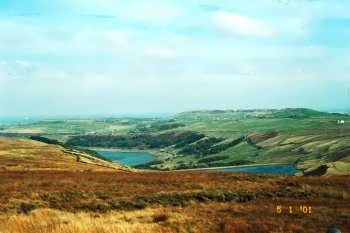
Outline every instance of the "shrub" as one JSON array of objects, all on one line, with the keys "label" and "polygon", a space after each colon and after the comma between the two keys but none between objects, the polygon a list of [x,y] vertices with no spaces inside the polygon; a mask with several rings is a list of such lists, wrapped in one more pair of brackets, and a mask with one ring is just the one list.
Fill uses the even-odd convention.
[{"label": "shrub", "polygon": [[106,211],[110,210],[110,206],[106,203],[91,203],[86,206],[88,210],[93,211],[91,212],[103,213],[108,212]]},{"label": "shrub", "polygon": [[165,214],[157,214],[153,216],[153,222],[155,223],[167,221],[169,217]]},{"label": "shrub", "polygon": [[19,207],[19,211],[20,213],[29,214],[30,212],[36,208],[35,205],[34,205],[30,203],[21,203]]}]

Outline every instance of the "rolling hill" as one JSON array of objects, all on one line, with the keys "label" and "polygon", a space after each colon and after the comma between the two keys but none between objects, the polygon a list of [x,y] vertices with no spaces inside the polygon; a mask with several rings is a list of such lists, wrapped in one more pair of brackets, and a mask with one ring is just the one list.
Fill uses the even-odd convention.
[{"label": "rolling hill", "polygon": [[[194,111],[181,113],[169,118],[146,118],[142,119],[128,118],[46,120],[24,125],[13,125],[1,128],[0,133],[5,136],[26,137],[37,135],[57,140],[64,145],[76,147],[89,147],[112,148],[123,150],[143,150],[148,151],[157,156],[157,160],[143,166],[142,168],[166,170],[252,164],[281,163],[293,164],[300,170],[300,174],[312,174],[316,173],[320,175],[350,174],[350,150],[349,146],[350,139],[350,115],[323,112],[302,108],[287,108],[283,109],[222,110]],[[344,120],[346,124],[336,124],[340,120]]]}]

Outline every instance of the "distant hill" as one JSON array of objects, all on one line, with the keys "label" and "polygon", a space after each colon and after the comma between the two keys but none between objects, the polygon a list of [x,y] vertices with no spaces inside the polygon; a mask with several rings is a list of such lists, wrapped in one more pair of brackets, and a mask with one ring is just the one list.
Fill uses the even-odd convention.
[{"label": "distant hill", "polygon": [[323,112],[305,108],[286,108],[284,109],[259,109],[237,110],[208,110],[190,111],[181,113],[176,115],[175,118],[188,119],[195,119],[216,118],[214,117],[221,118],[225,118],[229,119],[236,118],[257,117],[262,118],[301,118],[316,117],[338,115],[342,115],[338,113],[333,113]]},{"label": "distant hill", "polygon": [[273,110],[272,113],[268,114],[266,114],[266,117],[281,118],[303,118],[316,117],[329,116],[336,115],[340,115],[342,114],[330,113],[326,112],[322,112],[310,109],[304,108],[284,108],[286,109],[277,110]]}]

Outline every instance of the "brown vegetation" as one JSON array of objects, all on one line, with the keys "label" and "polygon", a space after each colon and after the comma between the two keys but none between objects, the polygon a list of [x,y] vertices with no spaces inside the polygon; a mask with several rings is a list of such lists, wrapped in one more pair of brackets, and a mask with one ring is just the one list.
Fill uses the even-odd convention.
[{"label": "brown vegetation", "polygon": [[[78,162],[75,157],[76,151],[66,151],[63,147],[25,140],[0,139],[0,213],[0,233],[83,233],[170,232],[192,232],[261,233],[265,232],[284,233],[316,233],[325,232],[328,227],[334,226],[341,229],[343,233],[349,233],[350,225],[350,195],[349,176],[315,177],[277,177],[239,174],[230,172],[131,172],[122,167],[82,154]],[[312,208],[312,213],[303,213],[300,209],[300,205]],[[275,211],[278,205],[283,205],[283,211],[280,215]],[[290,205],[293,209],[292,214],[287,210]]]},{"label": "brown vegetation", "polygon": [[250,143],[255,145],[256,144],[277,136],[278,136],[279,133],[276,131],[270,131],[272,132],[260,133],[254,133],[250,135],[247,136],[247,141]]},{"label": "brown vegetation", "polygon": [[[0,190],[0,222],[4,227],[0,233],[25,232],[71,232],[75,233],[86,232],[248,232],[324,232],[327,227],[336,226],[346,232],[350,225],[350,189],[348,185],[349,176],[333,177],[269,177],[228,173],[194,172],[162,173],[158,172],[150,173],[101,172],[35,171],[20,172],[0,172],[1,185]],[[276,214],[276,205],[293,206],[293,213],[289,214],[286,208],[282,214]],[[312,206],[312,214],[305,214],[299,211],[299,205]]]}]

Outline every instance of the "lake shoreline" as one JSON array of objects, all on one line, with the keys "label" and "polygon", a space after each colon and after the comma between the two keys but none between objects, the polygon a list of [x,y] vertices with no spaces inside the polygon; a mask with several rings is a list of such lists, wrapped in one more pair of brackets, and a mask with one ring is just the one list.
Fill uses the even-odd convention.
[{"label": "lake shoreline", "polygon": [[[171,170],[149,169],[139,169],[142,170],[146,171],[163,172],[182,172],[203,171],[207,171],[228,172],[241,172],[239,171],[225,171],[225,169],[236,168],[247,168],[258,167],[279,166],[293,166],[293,167],[296,171],[293,176],[297,176],[301,172],[297,167],[292,164],[288,163],[264,163],[260,164],[256,164],[236,165],[229,166],[209,167],[198,168],[178,169]],[[151,150],[146,150],[134,148],[134,149],[111,148],[93,147],[83,147],[83,148],[95,151],[98,153],[100,151],[110,152],[139,153],[147,153],[151,155],[156,159],[160,157],[158,157],[162,152]],[[117,162],[119,161],[115,161],[113,162]]]},{"label": "lake shoreline", "polygon": [[[292,164],[286,163],[266,163],[262,164],[255,164],[243,165],[223,166],[217,167],[199,168],[187,169],[171,170],[175,172],[181,172],[202,171],[229,172],[236,172],[248,174],[248,173],[259,174],[277,175],[280,176],[299,176],[302,174],[300,170]],[[275,166],[291,166],[294,170],[294,172],[292,173],[266,172],[249,172],[249,168],[256,168],[273,167]],[[246,169],[244,168],[248,169],[243,171],[239,169]],[[233,170],[235,169],[239,170]]]},{"label": "lake shoreline", "polygon": [[242,165],[224,166],[217,167],[199,168],[182,169],[174,170],[171,171],[190,171],[207,170],[217,170],[231,168],[238,168],[251,167],[266,166],[283,165],[290,165],[292,164],[284,163],[267,163],[265,164],[254,164]]},{"label": "lake shoreline", "polygon": [[[296,167],[292,164],[286,163],[268,163],[264,164],[255,164],[243,165],[225,166],[217,167],[197,168],[182,169],[172,170],[167,170],[147,169],[140,169],[141,171],[148,172],[164,172],[168,173],[175,172],[223,172],[230,172],[248,174],[262,175],[285,176],[302,176],[302,171]],[[270,173],[250,172],[229,170],[225,171],[225,169],[236,168],[243,168],[264,167],[268,167],[271,166],[293,166],[293,168],[297,171],[292,175],[282,174]]]},{"label": "lake shoreline", "polygon": [[155,150],[145,149],[141,149],[135,148],[131,149],[117,148],[97,147],[80,147],[78,148],[86,149],[94,151],[99,151],[116,152],[142,152],[151,154],[156,157],[157,157],[162,154],[167,154],[164,152],[160,152]]}]

